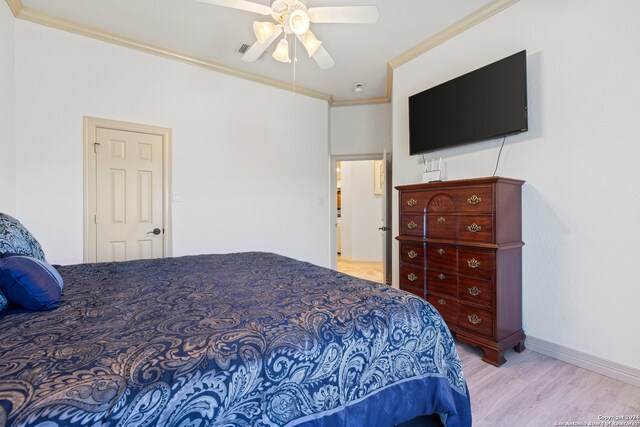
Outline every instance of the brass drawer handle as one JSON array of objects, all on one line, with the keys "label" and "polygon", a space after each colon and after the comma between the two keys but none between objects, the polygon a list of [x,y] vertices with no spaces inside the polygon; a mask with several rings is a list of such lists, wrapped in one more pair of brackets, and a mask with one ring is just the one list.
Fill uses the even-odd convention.
[{"label": "brass drawer handle", "polygon": [[482,263],[474,258],[471,259],[467,261],[468,266],[472,268],[476,268],[480,266],[481,264]]},{"label": "brass drawer handle", "polygon": [[417,201],[413,198],[412,198],[407,201],[407,205],[411,207],[415,206],[417,203]]},{"label": "brass drawer handle", "polygon": [[481,198],[475,195],[474,195],[467,199],[467,201],[468,203],[474,205],[479,204],[482,200]]},{"label": "brass drawer handle", "polygon": [[447,220],[443,217],[439,217],[437,220],[438,223],[443,223]]},{"label": "brass drawer handle", "polygon": [[437,279],[444,280],[446,279],[446,276],[445,275],[441,273],[441,275],[440,273],[437,277],[439,278]]},{"label": "brass drawer handle", "polygon": [[410,230],[416,229],[418,225],[414,222],[412,221],[408,223],[407,226]]},{"label": "brass drawer handle", "polygon": [[416,280],[417,280],[418,277],[413,273],[412,273],[407,276],[408,280],[412,282]]},{"label": "brass drawer handle", "polygon": [[407,253],[407,254],[410,259],[412,259],[416,258],[418,254],[414,251],[412,250]]},{"label": "brass drawer handle", "polygon": [[437,252],[438,254],[443,255],[446,253],[445,250],[444,251],[441,247]]},{"label": "brass drawer handle", "polygon": [[470,232],[477,232],[481,231],[482,227],[478,225],[475,223],[474,223],[467,227]]},{"label": "brass drawer handle", "polygon": [[474,286],[469,288],[468,287],[468,291],[470,295],[474,296],[478,296],[481,294],[481,290],[478,288]]},{"label": "brass drawer handle", "polygon": [[445,305],[446,303],[446,301],[444,299],[440,298],[439,300],[438,298],[438,303],[441,305]]},{"label": "brass drawer handle", "polygon": [[481,318],[479,317],[475,314],[471,315],[469,315],[468,318],[469,322],[475,325],[481,323]]}]

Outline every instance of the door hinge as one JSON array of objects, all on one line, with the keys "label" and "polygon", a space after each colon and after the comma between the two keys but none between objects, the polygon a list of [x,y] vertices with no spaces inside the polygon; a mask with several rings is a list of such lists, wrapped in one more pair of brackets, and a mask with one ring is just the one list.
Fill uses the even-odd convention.
[{"label": "door hinge", "polygon": [[94,145],[94,152],[97,153],[98,153],[99,146],[101,145],[100,143],[96,142],[92,145]]}]

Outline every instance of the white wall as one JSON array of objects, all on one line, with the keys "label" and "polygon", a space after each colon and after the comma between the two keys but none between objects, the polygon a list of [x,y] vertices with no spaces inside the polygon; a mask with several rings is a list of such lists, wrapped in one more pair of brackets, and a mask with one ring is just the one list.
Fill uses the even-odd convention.
[{"label": "white wall", "polygon": [[15,214],[16,191],[15,184],[15,150],[14,127],[14,31],[14,18],[6,2],[0,2],[0,212]]},{"label": "white wall", "polygon": [[[330,151],[334,164],[338,160],[347,160],[381,158],[382,152],[391,152],[391,104],[368,104],[370,105],[335,107],[331,107],[329,116],[330,140]],[[332,268],[336,268],[336,237],[335,228],[332,226],[331,237]],[[331,184],[332,192],[336,191],[336,180],[335,173],[332,173]],[[331,201],[331,212],[336,212],[335,196]]]},{"label": "white wall", "polygon": [[174,255],[257,250],[272,251],[322,265],[329,265],[329,174],[328,109],[326,102],[131,50],[19,20],[16,24],[16,129],[17,151],[17,211],[43,245],[49,260],[56,263],[82,262],[83,157],[82,124],[84,115],[167,127],[173,130],[173,190],[180,193],[181,201],[173,204],[173,227]]},{"label": "white wall", "polygon": [[391,150],[391,104],[371,104],[370,105],[337,107],[331,108],[331,155],[336,156],[347,156],[373,154],[379,154]]},{"label": "white wall", "polygon": [[[419,182],[421,170],[420,156],[408,156],[407,96],[523,49],[528,52],[529,132],[507,138],[497,175],[527,180],[523,190],[523,269],[524,315],[526,334],[636,368],[640,368],[640,341],[638,337],[640,289],[637,244],[640,239],[638,185],[640,181],[640,125],[638,103],[640,96],[640,52],[638,48],[640,3],[630,0],[611,2],[575,0],[522,0],[513,6],[396,70],[394,74],[393,119],[394,185]],[[447,179],[487,176],[492,174],[500,141],[491,141],[435,153],[446,161]],[[398,283],[396,243],[393,283]],[[395,191],[394,207],[397,215],[397,195]],[[393,231],[397,236],[397,219]]]},{"label": "white wall", "polygon": [[382,258],[382,236],[378,228],[382,226],[381,216],[382,202],[382,195],[374,195],[373,175],[374,161],[342,161],[341,167],[341,257],[356,261],[375,261],[380,262]]}]

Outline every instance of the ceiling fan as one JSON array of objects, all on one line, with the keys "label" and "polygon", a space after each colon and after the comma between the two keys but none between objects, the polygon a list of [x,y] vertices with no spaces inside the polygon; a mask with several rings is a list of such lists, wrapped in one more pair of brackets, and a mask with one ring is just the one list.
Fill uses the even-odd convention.
[{"label": "ceiling fan", "polygon": [[266,49],[284,32],[284,36],[278,44],[272,56],[280,62],[290,62],[287,36],[293,34],[303,45],[309,54],[318,64],[323,69],[331,68],[335,63],[322,44],[310,30],[310,23],[353,23],[372,24],[377,22],[379,15],[377,6],[361,6],[307,7],[303,0],[273,0],[270,6],[244,0],[198,0],[200,2],[243,10],[267,16],[271,16],[275,22],[270,21],[262,22],[254,21],[253,28],[257,41],[244,53],[242,60],[249,62],[257,60]]}]

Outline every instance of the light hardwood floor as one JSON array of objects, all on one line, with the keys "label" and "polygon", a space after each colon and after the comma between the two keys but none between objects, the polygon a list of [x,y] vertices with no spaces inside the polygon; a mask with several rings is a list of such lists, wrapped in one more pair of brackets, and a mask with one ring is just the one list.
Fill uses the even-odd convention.
[{"label": "light hardwood floor", "polygon": [[[519,353],[511,350],[506,354],[507,362],[499,368],[482,361],[482,351],[472,346],[457,341],[457,346],[470,392],[474,427],[530,426],[534,427],[555,426],[572,421],[576,425],[597,425],[601,422],[605,425],[606,421],[598,417],[606,416],[640,415],[640,388],[610,378],[529,350]],[[382,283],[382,263],[351,261],[338,257],[338,270],[346,274]],[[640,420],[629,420],[627,426],[640,427]]]},{"label": "light hardwood floor", "polygon": [[337,261],[337,270],[343,273],[351,275],[360,278],[380,283],[384,283],[383,278],[383,273],[382,262],[376,262],[354,261],[342,258],[341,256],[338,256]]},{"label": "light hardwood floor", "polygon": [[[499,368],[481,361],[482,351],[466,344],[457,342],[457,346],[470,392],[474,427],[503,426],[557,426],[556,422],[585,423],[573,425],[596,425],[603,420],[599,416],[640,415],[640,388],[610,378],[529,350],[519,353],[511,350],[506,354],[507,362]],[[640,420],[635,420],[635,424],[626,424],[640,427]]]}]

